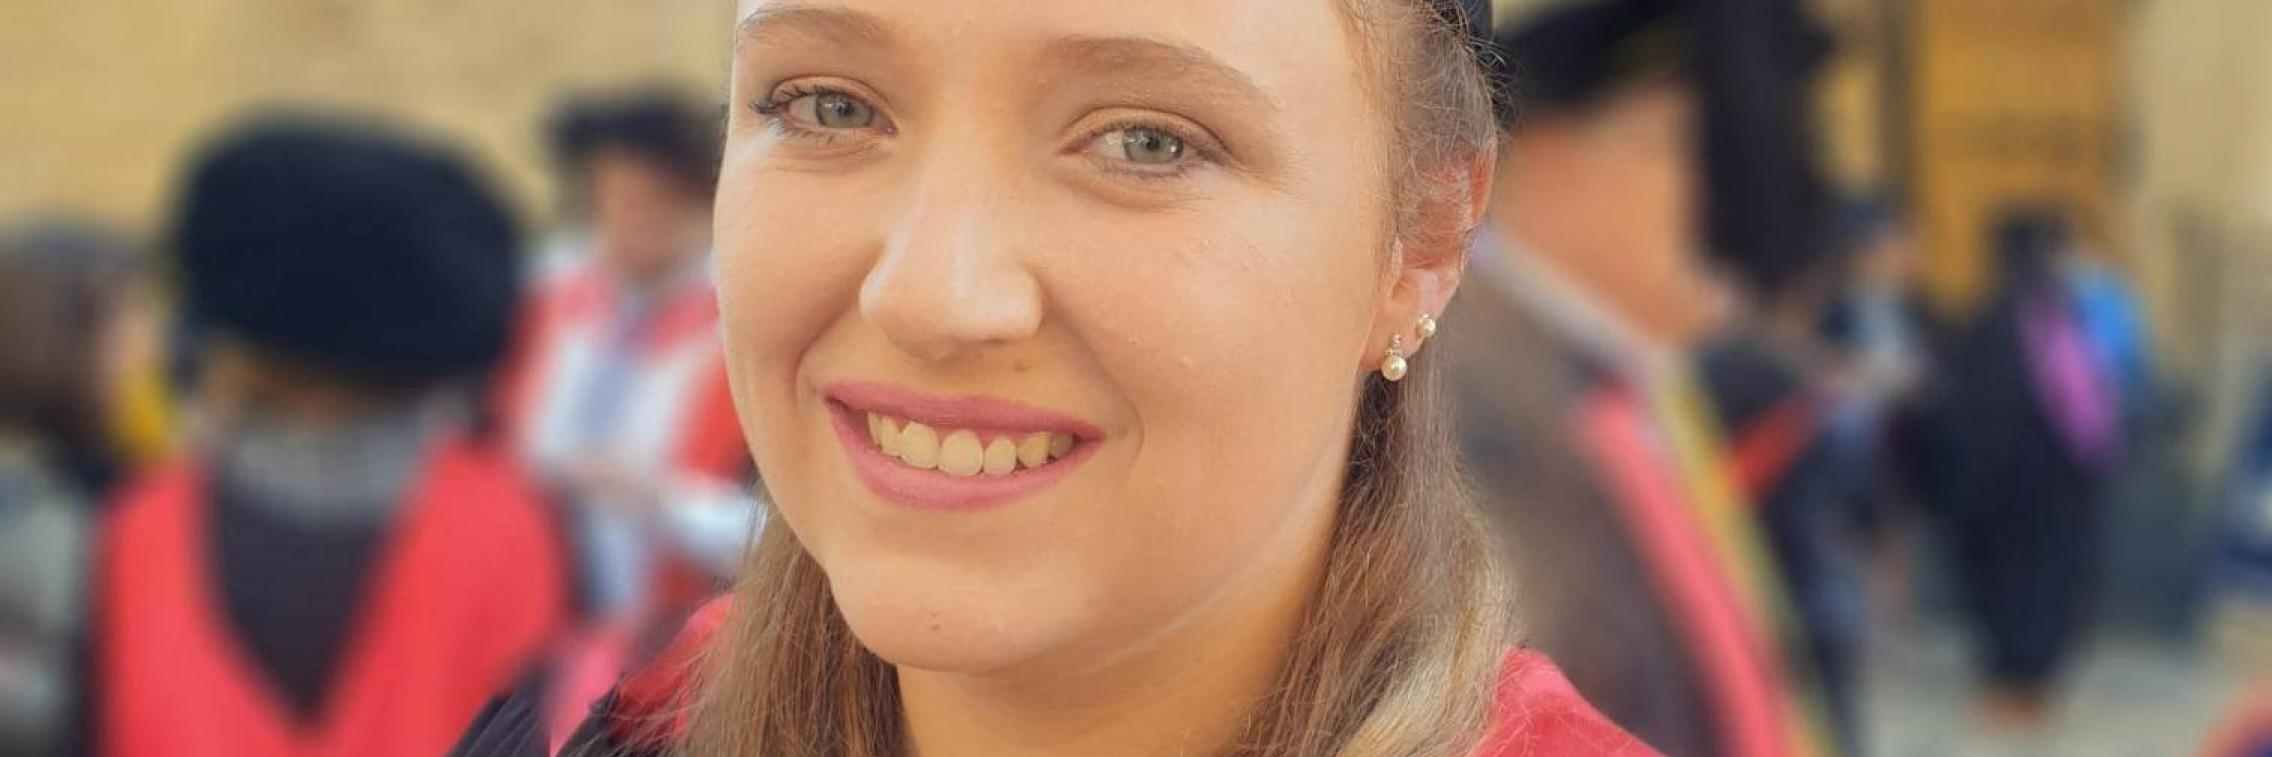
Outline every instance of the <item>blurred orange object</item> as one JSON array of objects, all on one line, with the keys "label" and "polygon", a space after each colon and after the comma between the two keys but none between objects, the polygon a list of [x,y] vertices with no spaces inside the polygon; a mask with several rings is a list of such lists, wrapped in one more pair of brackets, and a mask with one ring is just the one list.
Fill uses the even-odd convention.
[{"label": "blurred orange object", "polygon": [[2204,757],[2265,757],[2272,754],[2272,683],[2260,684],[2254,692],[2242,698],[2203,751]]}]

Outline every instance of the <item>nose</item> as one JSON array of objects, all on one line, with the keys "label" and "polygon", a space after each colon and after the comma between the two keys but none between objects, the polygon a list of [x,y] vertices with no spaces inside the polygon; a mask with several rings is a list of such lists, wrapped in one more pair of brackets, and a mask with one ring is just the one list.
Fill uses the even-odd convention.
[{"label": "nose", "polygon": [[965,358],[987,347],[1029,337],[1039,329],[1044,307],[1040,287],[1017,249],[1015,220],[1010,213],[1013,205],[1002,193],[985,190],[969,171],[948,171],[937,165],[926,182],[913,193],[861,288],[859,303],[864,316],[904,353],[929,362],[944,362]]}]

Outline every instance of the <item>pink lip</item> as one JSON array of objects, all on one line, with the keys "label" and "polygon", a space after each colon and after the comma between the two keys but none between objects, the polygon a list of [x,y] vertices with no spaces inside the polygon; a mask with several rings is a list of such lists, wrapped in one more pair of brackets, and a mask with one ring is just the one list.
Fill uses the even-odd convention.
[{"label": "pink lip", "polygon": [[[840,382],[823,387],[822,395],[829,405],[838,436],[863,484],[879,497],[909,507],[928,510],[980,510],[1005,505],[1055,485],[1091,456],[1105,435],[1097,427],[1067,415],[986,396],[937,397],[883,384],[860,382]],[[1074,436],[1074,449],[1065,457],[1038,468],[1022,469],[1005,476],[957,476],[933,470],[918,470],[882,453],[871,441],[866,426],[865,413],[876,413],[941,429],[970,429],[981,434],[1044,431]]]}]

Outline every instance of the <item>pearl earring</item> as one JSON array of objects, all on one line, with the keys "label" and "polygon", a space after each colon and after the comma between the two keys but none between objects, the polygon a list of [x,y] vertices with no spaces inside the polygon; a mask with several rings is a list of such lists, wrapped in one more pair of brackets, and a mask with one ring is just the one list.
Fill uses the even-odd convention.
[{"label": "pearl earring", "polygon": [[1416,330],[1419,337],[1424,340],[1434,337],[1438,330],[1438,323],[1434,317],[1424,313],[1419,316]]},{"label": "pearl earring", "polygon": [[1403,335],[1394,335],[1387,349],[1385,358],[1380,370],[1383,377],[1390,382],[1399,381],[1407,375],[1409,367],[1408,362],[1403,353]]}]

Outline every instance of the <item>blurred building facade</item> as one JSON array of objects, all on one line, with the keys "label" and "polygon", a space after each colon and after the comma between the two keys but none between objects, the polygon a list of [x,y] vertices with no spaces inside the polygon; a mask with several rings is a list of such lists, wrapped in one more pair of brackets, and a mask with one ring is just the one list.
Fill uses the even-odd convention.
[{"label": "blurred building facade", "polygon": [[0,2],[0,114],[0,205],[0,217],[70,210],[133,224],[153,223],[175,181],[177,156],[229,116],[266,103],[348,107],[396,118],[470,141],[467,147],[489,159],[525,212],[546,212],[551,194],[539,124],[562,90],[619,84],[629,79],[665,79],[717,91],[722,85],[734,3],[715,0],[485,0],[476,3],[447,0],[201,0],[164,3]]}]

